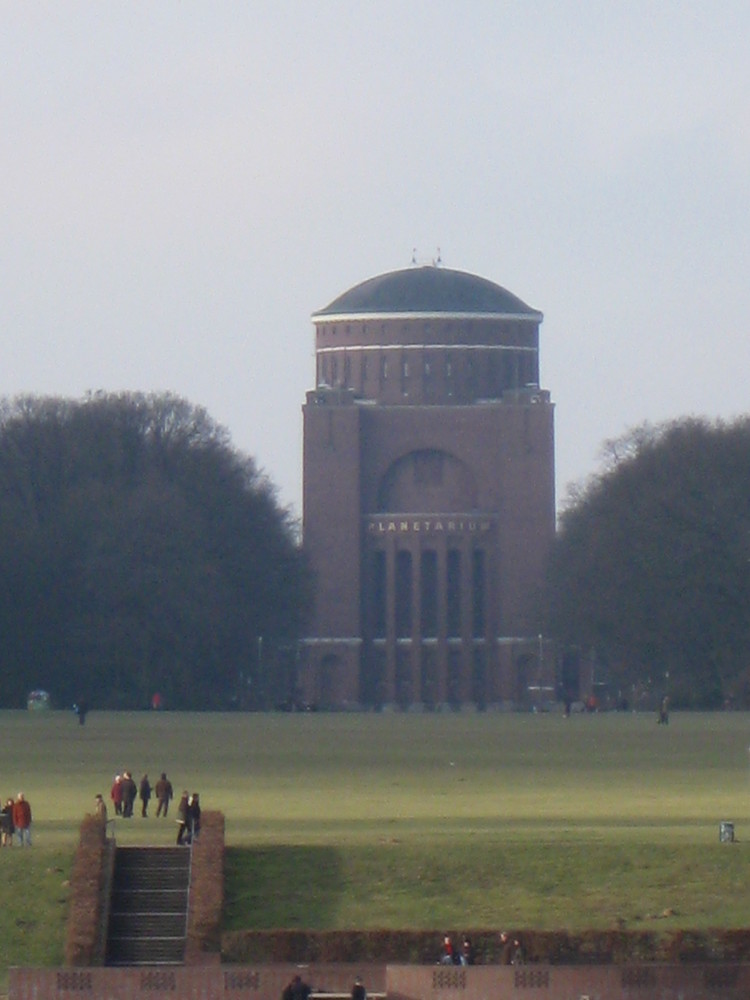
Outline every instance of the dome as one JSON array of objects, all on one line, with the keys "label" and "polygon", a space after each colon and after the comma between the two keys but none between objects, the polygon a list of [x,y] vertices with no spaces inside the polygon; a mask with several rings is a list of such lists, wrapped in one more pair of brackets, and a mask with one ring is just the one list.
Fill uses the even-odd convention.
[{"label": "dome", "polygon": [[484,278],[464,272],[433,265],[412,267],[379,275],[354,286],[332,301],[329,305],[313,314],[313,319],[319,319],[348,316],[437,314],[472,315],[530,319],[541,321],[542,315],[504,288]]}]

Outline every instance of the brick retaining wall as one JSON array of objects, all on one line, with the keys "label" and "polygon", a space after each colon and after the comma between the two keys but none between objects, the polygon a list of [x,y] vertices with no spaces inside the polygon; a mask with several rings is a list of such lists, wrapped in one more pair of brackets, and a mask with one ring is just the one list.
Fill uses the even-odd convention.
[{"label": "brick retaining wall", "polygon": [[10,968],[9,973],[9,1000],[166,1000],[171,997],[188,1000],[280,1000],[281,992],[297,972],[318,991],[349,993],[355,976],[361,975],[370,991],[385,991],[386,966],[369,966],[327,965],[299,966],[290,964],[266,966],[221,966],[215,965],[133,968],[87,968],[40,969]]},{"label": "brick retaining wall", "polygon": [[225,820],[222,812],[204,810],[201,819],[201,833],[192,844],[192,860],[185,959],[186,964],[204,964],[220,962],[221,940],[221,922],[224,899]]},{"label": "brick retaining wall", "polygon": [[479,967],[463,968],[441,967],[389,966],[387,972],[387,1000],[540,1000],[689,1000],[737,1000],[750,996],[750,966],[709,965],[697,966],[654,965],[569,967],[559,966],[525,965],[518,967]]},{"label": "brick retaining wall", "polygon": [[169,967],[118,969],[98,968],[32,969],[12,968],[9,972],[9,1000],[166,1000],[173,996],[186,1000],[280,1000],[282,989],[297,971],[312,986],[322,991],[348,993],[355,975],[361,975],[369,991],[388,993],[388,1000],[585,1000],[740,1000],[750,996],[750,965],[710,964],[695,965],[549,966],[532,964],[519,967],[477,966],[468,968],[435,966],[329,965],[284,965]]}]

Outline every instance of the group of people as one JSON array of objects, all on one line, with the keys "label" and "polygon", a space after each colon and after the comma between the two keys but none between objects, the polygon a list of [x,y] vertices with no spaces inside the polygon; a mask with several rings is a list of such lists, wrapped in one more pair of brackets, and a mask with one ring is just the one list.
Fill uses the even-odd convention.
[{"label": "group of people", "polygon": [[[469,937],[464,937],[460,948],[455,947],[450,936],[445,935],[443,940],[439,964],[468,966],[475,964],[475,955],[473,946]],[[520,965],[525,964],[525,954],[522,943],[518,937],[511,937],[504,930],[500,935],[501,950],[500,964],[507,965]]]},{"label": "group of people", "polygon": [[15,799],[9,797],[0,811],[0,846],[13,846],[13,839],[16,834],[20,846],[31,846],[31,825],[32,817],[31,808],[23,793],[19,792]]},{"label": "group of people", "polygon": [[190,794],[184,790],[178,804],[177,811],[178,832],[176,841],[178,845],[189,844],[199,836],[201,820],[201,810],[198,792]]},{"label": "group of people", "polygon": [[[282,996],[281,1000],[308,1000],[313,990],[311,986],[303,980],[299,974],[296,974],[282,992]],[[367,992],[361,977],[357,976],[354,981],[351,991],[351,1000],[367,1000]]]},{"label": "group of people", "polygon": [[451,938],[449,935],[445,935],[442,944],[440,960],[440,964],[453,965],[473,965],[475,960],[474,952],[472,944],[468,937],[464,937],[460,948],[455,947]]},{"label": "group of people", "polygon": [[125,818],[133,817],[136,800],[140,798],[141,806],[141,814],[142,818],[148,818],[148,809],[152,797],[157,800],[156,817],[167,816],[170,802],[174,796],[173,787],[164,771],[155,785],[151,785],[148,774],[144,773],[138,786],[133,778],[130,770],[116,775],[110,790],[110,797],[114,807],[115,815]]},{"label": "group of people", "polygon": [[[115,776],[110,792],[110,797],[114,806],[115,815],[127,818],[133,817],[136,800],[140,799],[142,818],[148,818],[148,810],[152,797],[157,801],[156,817],[167,817],[170,803],[174,797],[173,785],[164,771],[152,787],[148,774],[144,774],[137,786],[129,770]],[[178,845],[189,844],[199,835],[201,822],[201,811],[199,795],[185,790],[178,803],[176,820],[178,825],[176,841]],[[107,820],[107,809],[102,794],[96,794],[96,813],[106,824]]]}]

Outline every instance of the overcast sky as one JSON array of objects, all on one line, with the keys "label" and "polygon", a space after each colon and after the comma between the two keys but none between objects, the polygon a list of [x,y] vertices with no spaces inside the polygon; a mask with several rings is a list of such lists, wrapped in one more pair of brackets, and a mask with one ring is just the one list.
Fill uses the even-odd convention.
[{"label": "overcast sky", "polygon": [[80,397],[88,390],[170,390],[206,408],[279,487],[280,500],[301,514],[301,405],[314,380],[312,312],[368,277],[440,252],[444,265],[488,277],[541,311],[541,379],[556,404],[557,495],[598,468],[600,445],[637,424],[691,414],[732,417],[747,411],[750,376],[750,4],[745,0],[618,2],[496,0],[144,2],[6,0],[0,4],[0,296],[2,351],[0,394],[36,393]]}]

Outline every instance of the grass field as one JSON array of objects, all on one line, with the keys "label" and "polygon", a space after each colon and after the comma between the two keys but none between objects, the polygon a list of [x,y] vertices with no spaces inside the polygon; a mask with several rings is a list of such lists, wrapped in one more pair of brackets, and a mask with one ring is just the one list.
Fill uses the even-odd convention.
[{"label": "grass field", "polygon": [[[178,794],[184,788],[200,791],[203,807],[225,812],[227,836],[227,928],[524,927],[581,929],[587,927],[672,928],[750,925],[750,898],[746,891],[750,861],[750,718],[740,713],[673,715],[669,727],[657,726],[653,715],[615,714],[586,716],[486,714],[426,715],[295,715],[91,713],[84,728],[71,713],[0,713],[0,794],[4,798],[22,789],[32,804],[34,848],[0,851],[6,902],[0,909],[0,968],[13,964],[55,964],[61,961],[69,870],[81,817],[92,808],[96,791],[107,795],[114,773],[129,768],[137,781],[145,770],[153,780],[166,769]],[[115,823],[119,843],[165,843],[174,840],[174,822],[136,818]],[[720,845],[717,831],[721,820],[734,821],[738,843]]]}]

